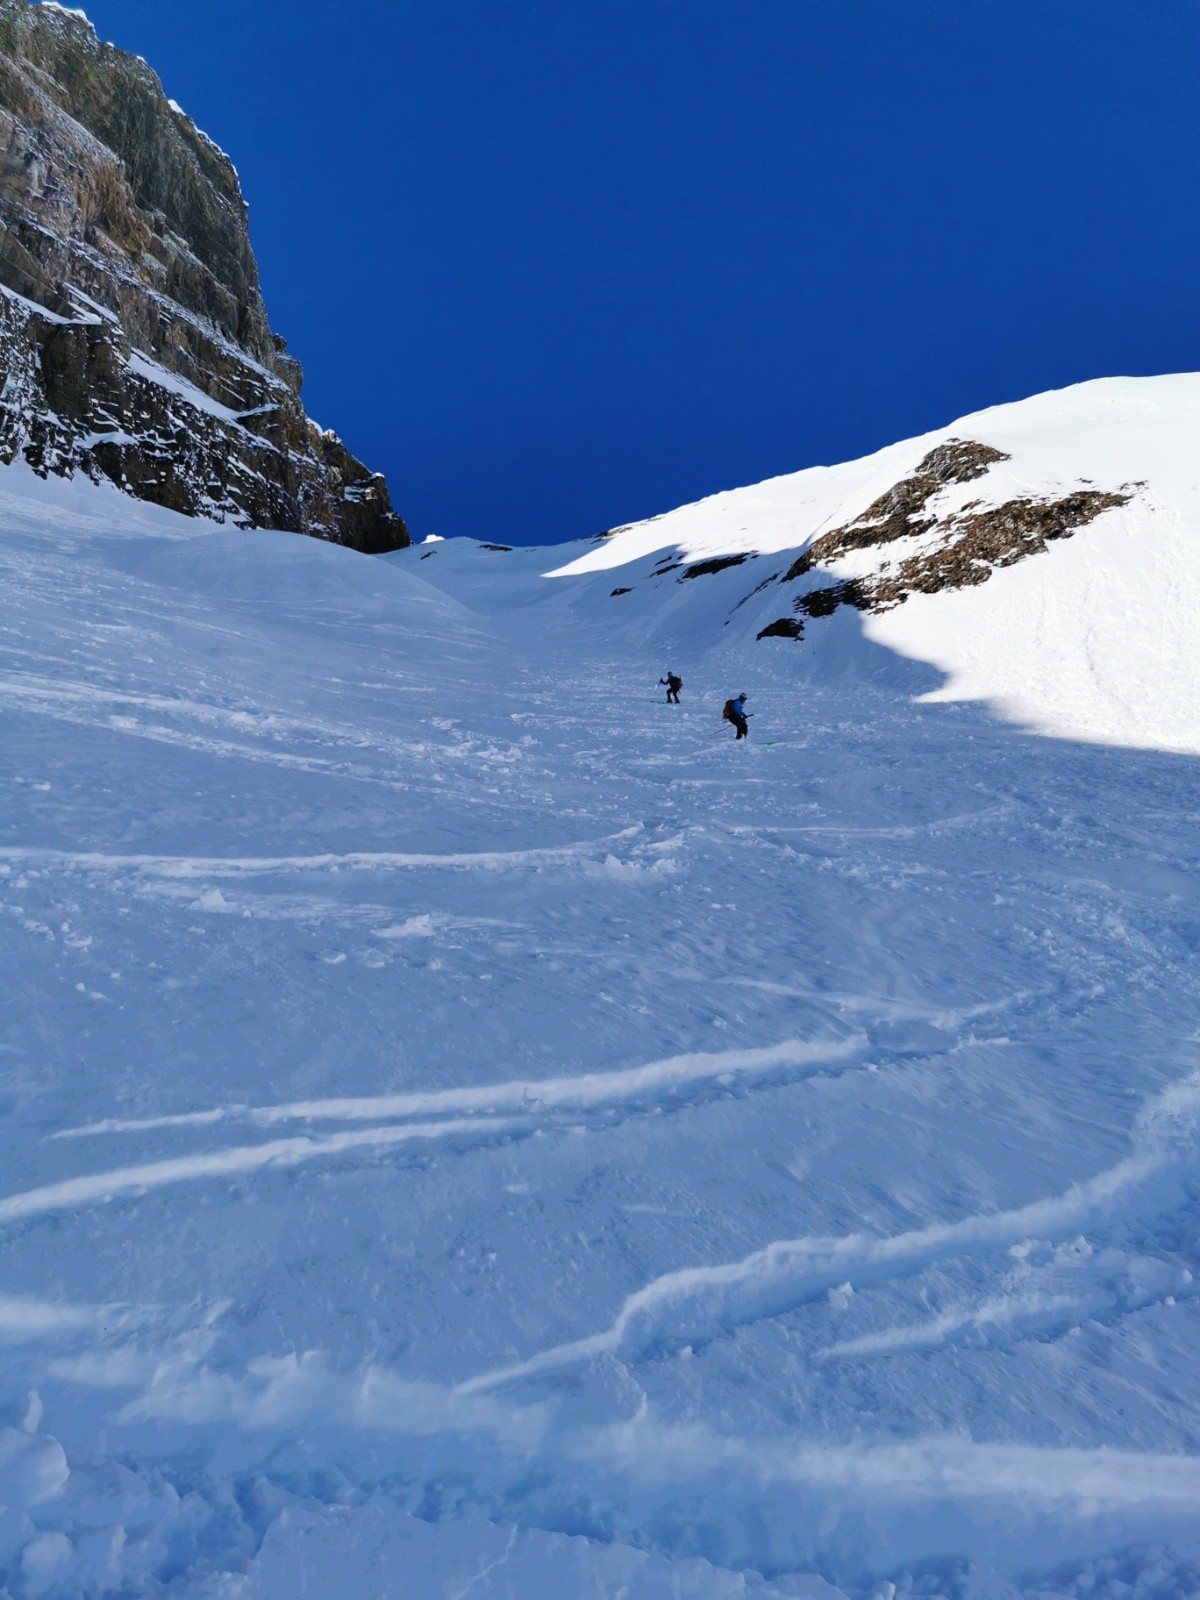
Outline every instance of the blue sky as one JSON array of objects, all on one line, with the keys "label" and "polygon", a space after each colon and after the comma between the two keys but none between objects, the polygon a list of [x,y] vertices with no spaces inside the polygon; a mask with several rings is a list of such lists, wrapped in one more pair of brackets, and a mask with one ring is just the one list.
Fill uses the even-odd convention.
[{"label": "blue sky", "polygon": [[857,455],[986,405],[1095,376],[1200,368],[1200,116],[1200,3],[1186,0],[344,0],[338,5],[300,0],[83,0],[102,35],[150,60],[170,94],[233,156],[244,182],[271,321],[304,364],[309,411],[387,478],[412,530],[534,544],[586,534],[773,474]]}]

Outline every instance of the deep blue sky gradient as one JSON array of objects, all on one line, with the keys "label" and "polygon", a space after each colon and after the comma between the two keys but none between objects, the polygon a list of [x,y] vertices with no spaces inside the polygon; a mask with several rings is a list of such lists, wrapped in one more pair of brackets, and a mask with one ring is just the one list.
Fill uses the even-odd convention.
[{"label": "deep blue sky gradient", "polygon": [[170,94],[233,156],[243,181],[271,319],[305,366],[308,410],[387,477],[412,530],[532,543],[583,535],[773,474],[860,454],[990,404],[1094,376],[1200,368],[1200,0],[340,0],[83,0],[101,35],[148,58]]}]

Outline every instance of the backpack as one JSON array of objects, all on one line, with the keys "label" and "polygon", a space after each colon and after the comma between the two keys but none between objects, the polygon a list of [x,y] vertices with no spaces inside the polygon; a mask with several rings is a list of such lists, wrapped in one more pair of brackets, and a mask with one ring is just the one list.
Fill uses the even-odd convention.
[{"label": "backpack", "polygon": [[723,720],[734,721],[733,700],[729,699],[725,703],[722,714]]}]

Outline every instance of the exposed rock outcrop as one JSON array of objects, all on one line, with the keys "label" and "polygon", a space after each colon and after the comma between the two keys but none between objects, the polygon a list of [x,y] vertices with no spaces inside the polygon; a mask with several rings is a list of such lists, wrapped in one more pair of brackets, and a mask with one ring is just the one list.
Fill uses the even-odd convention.
[{"label": "exposed rock outcrop", "polygon": [[386,483],[307,417],[300,400],[301,368],[269,326],[248,233],[247,209],[232,162],[167,97],[147,64],[101,41],[82,14],[23,0],[0,0],[0,462],[23,458],[40,474],[81,472],[185,513],[306,533],[371,552],[407,545],[405,523],[392,508]]},{"label": "exposed rock outcrop", "polygon": [[736,554],[730,556],[720,557],[694,563],[684,568],[678,580],[680,582],[701,576],[712,575],[743,563],[749,558],[744,554]]},{"label": "exposed rock outcrop", "polygon": [[814,566],[837,558],[852,550],[869,548],[925,533],[937,524],[936,514],[929,508],[931,500],[946,486],[975,480],[985,475],[992,464],[1009,459],[1002,451],[978,442],[951,439],[927,454],[913,473],[895,484],[858,518],[817,538],[786,573],[784,581],[791,581],[810,571]]},{"label": "exposed rock outcrop", "polygon": [[786,572],[783,581],[791,583],[853,552],[881,550],[907,540],[897,555],[887,550],[872,572],[808,589],[793,602],[793,616],[776,619],[756,636],[802,638],[805,619],[826,617],[845,604],[860,610],[884,610],[903,602],[910,593],[929,593],[983,584],[995,569],[1009,566],[1086,526],[1104,511],[1127,503],[1133,497],[1133,485],[1114,492],[1083,488],[1057,498],[1016,497],[988,507],[978,500],[956,509],[938,507],[936,497],[948,487],[984,477],[993,465],[1009,459],[1003,452],[977,441],[950,439],[929,453],[912,474],[896,483],[859,517],[814,539]]}]

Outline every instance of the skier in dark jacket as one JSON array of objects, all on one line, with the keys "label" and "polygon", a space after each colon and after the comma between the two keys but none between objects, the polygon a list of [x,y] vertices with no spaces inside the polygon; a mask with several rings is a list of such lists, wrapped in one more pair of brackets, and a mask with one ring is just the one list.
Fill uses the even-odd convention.
[{"label": "skier in dark jacket", "polygon": [[748,723],[745,705],[748,695],[743,691],[737,696],[727,701],[724,706],[722,715],[724,720],[731,722],[735,726],[736,732],[735,739],[739,740],[748,737]]},{"label": "skier in dark jacket", "polygon": [[683,680],[668,669],[666,677],[659,680],[660,685],[666,684],[667,692],[667,703],[680,704],[679,692],[683,685]]}]

